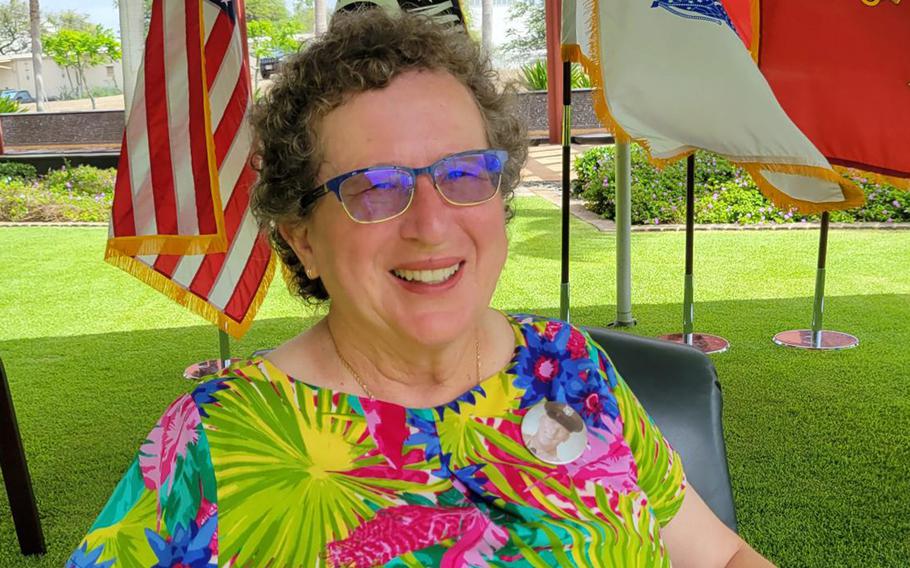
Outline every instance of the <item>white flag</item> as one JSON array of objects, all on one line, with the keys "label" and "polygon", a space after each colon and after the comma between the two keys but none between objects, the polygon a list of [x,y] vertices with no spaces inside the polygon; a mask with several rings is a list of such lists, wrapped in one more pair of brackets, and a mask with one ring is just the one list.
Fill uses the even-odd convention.
[{"label": "white flag", "polygon": [[860,189],[833,170],[826,159],[788,117],[740,39],[721,2],[712,0],[596,0],[592,2],[563,0],[563,53],[586,65],[595,87],[595,112],[619,140],[634,140],[645,146],[656,165],[681,158],[697,148],[719,153],[748,170],[761,190],[781,208],[796,207],[805,213],[860,206],[866,199]]}]

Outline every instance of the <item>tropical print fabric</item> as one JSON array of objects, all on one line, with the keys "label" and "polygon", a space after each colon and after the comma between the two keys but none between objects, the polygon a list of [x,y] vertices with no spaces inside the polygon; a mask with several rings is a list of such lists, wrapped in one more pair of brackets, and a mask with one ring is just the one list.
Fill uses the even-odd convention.
[{"label": "tropical print fabric", "polygon": [[[315,387],[286,375],[262,357],[237,364],[178,399],[164,412],[67,567],[124,567],[471,566],[669,566],[659,532],[681,507],[686,485],[681,462],[610,363],[609,356],[584,333],[566,323],[529,316],[510,316],[517,343],[511,364],[454,401],[434,408],[415,409]],[[567,403],[584,418],[589,440],[582,456],[568,465],[550,465],[535,458],[522,444],[521,419],[533,405],[545,400]]]}]

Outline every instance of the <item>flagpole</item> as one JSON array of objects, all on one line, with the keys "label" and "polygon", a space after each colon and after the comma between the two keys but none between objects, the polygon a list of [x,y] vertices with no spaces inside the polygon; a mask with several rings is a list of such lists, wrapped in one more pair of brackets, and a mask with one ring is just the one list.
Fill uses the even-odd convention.
[{"label": "flagpole", "polygon": [[216,373],[227,367],[238,359],[231,358],[230,352],[230,336],[223,330],[218,328],[219,348],[219,358],[205,360],[190,365],[184,370],[183,377],[189,380],[198,380],[202,378]]},{"label": "flagpole", "polygon": [[823,331],[824,294],[827,248],[830,216],[828,211],[823,211],[821,221],[813,313],[811,329],[807,330],[792,330],[781,332],[775,335],[773,340],[777,345],[814,350],[838,350],[856,347],[859,343],[858,338],[843,332],[828,330]]},{"label": "flagpole", "polygon": [[219,328],[219,342],[220,360],[223,366],[229,365],[230,355],[230,336],[223,330]]},{"label": "flagpole", "polygon": [[616,320],[608,325],[612,327],[630,327],[636,325],[636,321],[632,316],[631,293],[631,165],[630,142],[616,140],[615,145],[616,212],[615,220],[616,248],[616,286],[617,293]]},{"label": "flagpole", "polygon": [[571,124],[572,107],[571,102],[571,61],[563,61],[563,104],[562,153],[562,238],[561,261],[560,310],[560,320],[569,321],[569,257],[570,235],[569,230],[570,210]]},{"label": "flagpole", "polygon": [[684,287],[683,312],[683,333],[663,335],[658,338],[692,346],[707,354],[725,352],[729,347],[729,342],[721,337],[714,335],[694,333],[694,223],[694,207],[695,197],[694,193],[695,177],[695,151],[687,157],[686,200],[686,233]]}]

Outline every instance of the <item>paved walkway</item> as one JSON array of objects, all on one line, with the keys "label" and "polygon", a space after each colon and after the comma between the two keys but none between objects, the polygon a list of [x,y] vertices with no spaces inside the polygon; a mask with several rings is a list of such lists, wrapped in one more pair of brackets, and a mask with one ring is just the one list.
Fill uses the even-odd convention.
[{"label": "paved walkway", "polygon": [[[528,160],[525,167],[522,171],[522,181],[533,183],[542,182],[560,182],[562,178],[562,145],[538,145],[529,147]],[[570,147],[572,166],[576,157],[594,146],[582,146],[574,145]],[[570,171],[570,179],[574,180],[576,177],[574,167]]]}]

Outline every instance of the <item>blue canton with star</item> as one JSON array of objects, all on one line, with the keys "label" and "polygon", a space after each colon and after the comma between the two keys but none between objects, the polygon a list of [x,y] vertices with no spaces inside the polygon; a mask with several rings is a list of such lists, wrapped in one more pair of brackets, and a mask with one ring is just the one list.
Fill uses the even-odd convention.
[{"label": "blue canton with star", "polygon": [[725,24],[733,30],[736,31],[732,22],[722,4],[719,0],[653,0],[651,8],[662,8],[675,15],[690,19],[713,22],[719,25]]},{"label": "blue canton with star", "polygon": [[234,2],[233,0],[207,0],[212,4],[218,6],[221,10],[225,12],[232,22],[236,22],[236,16]]}]

